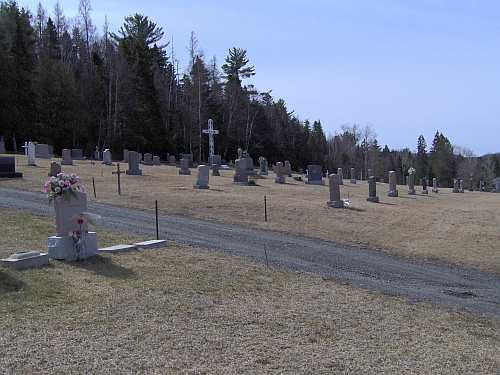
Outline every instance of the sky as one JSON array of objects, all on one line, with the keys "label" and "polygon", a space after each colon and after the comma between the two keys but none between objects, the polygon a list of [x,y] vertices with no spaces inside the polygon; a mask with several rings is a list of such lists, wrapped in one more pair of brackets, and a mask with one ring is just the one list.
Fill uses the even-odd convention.
[{"label": "sky", "polygon": [[[429,151],[437,130],[454,145],[472,150],[477,156],[500,151],[500,0],[421,0],[417,1],[367,0],[252,0],[197,0],[165,1],[107,0],[103,2],[91,2],[91,17],[99,35],[103,34],[104,18],[108,19],[110,31],[117,32],[126,17],[136,13],[146,16],[164,30],[164,43],[169,42],[169,53],[172,46],[182,72],[186,70],[189,59],[188,48],[192,31],[207,62],[215,56],[220,67],[232,47],[246,49],[249,65],[255,68],[256,75],[242,82],[247,85],[252,84],[261,92],[270,91],[275,101],[283,98],[289,111],[302,120],[320,120],[326,136],[342,133],[341,124],[365,126],[369,123],[375,131],[379,145],[395,150],[407,148],[416,151],[418,136],[424,135]],[[58,0],[67,19],[77,17],[79,0]],[[18,5],[36,13],[39,0],[18,0]],[[42,7],[51,15],[57,0],[41,0]]]}]

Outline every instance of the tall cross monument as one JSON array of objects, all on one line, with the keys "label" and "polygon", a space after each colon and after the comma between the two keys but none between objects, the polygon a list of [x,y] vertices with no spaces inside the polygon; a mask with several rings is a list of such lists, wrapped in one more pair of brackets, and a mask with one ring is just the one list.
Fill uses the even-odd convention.
[{"label": "tall cross monument", "polygon": [[203,129],[203,133],[209,134],[209,165],[211,166],[213,162],[214,150],[214,140],[213,135],[215,134],[219,134],[219,130],[214,130],[213,127],[213,121],[212,119],[208,119],[208,129]]}]

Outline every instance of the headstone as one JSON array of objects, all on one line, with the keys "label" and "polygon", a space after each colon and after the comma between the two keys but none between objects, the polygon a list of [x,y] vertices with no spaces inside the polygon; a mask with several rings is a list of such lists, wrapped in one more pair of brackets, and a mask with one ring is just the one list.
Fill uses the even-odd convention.
[{"label": "headstone", "polygon": [[262,162],[261,161],[259,168],[259,175],[263,175],[267,176],[268,174],[268,167],[267,160]]},{"label": "headstone", "polygon": [[128,163],[129,161],[129,152],[131,152],[127,149],[124,149],[123,152],[123,158],[122,162],[124,163]]},{"label": "headstone", "polygon": [[284,167],[284,175],[290,177],[291,177],[292,173],[291,166],[290,162],[287,160],[285,160]]},{"label": "headstone", "polygon": [[340,192],[339,179],[337,175],[336,174],[332,174],[328,177],[329,181],[329,185],[330,201],[327,202],[328,207],[339,208],[345,207],[344,206],[344,201],[340,199]]},{"label": "headstone", "polygon": [[298,173],[299,175],[303,175],[303,168],[301,167],[298,168]]},{"label": "headstone", "polygon": [[125,171],[127,175],[142,175],[142,171],[139,167],[139,156],[137,152],[135,151],[130,151],[129,154],[129,169]]},{"label": "headstone", "polygon": [[219,166],[223,165],[222,164],[222,160],[221,155],[213,155],[212,158],[211,164],[214,165],[212,164],[217,164]]},{"label": "headstone", "polygon": [[243,155],[243,150],[240,148],[239,147],[237,151],[238,155],[238,159],[242,159]]},{"label": "headstone", "polygon": [[21,172],[16,172],[15,167],[15,157],[13,156],[0,156],[0,177],[15,178],[20,178],[23,176]]},{"label": "headstone", "polygon": [[337,174],[339,179],[339,185],[343,185],[343,172],[342,168],[338,168]]},{"label": "headstone", "polygon": [[210,169],[208,165],[199,165],[197,168],[197,172],[196,176],[195,185],[193,185],[194,190],[195,189],[209,189],[209,171]]},{"label": "headstone", "polygon": [[158,156],[153,156],[153,166],[161,166],[160,157]]},{"label": "headstone", "polygon": [[275,179],[275,183],[279,183],[284,184],[286,181],[286,177],[284,174],[284,167],[282,162],[277,162],[275,168],[275,172],[276,174]]},{"label": "headstone", "polygon": [[452,191],[454,193],[459,193],[460,189],[460,183],[458,179],[456,177],[453,181],[454,183],[454,187]]},{"label": "headstone", "polygon": [[3,136],[0,136],[0,154],[5,154],[5,145]]},{"label": "headstone", "polygon": [[69,149],[62,149],[62,158],[61,165],[73,165],[72,155],[71,154],[71,150]]},{"label": "headstone", "polygon": [[388,197],[398,197],[398,192],[396,182],[396,172],[394,171],[390,171],[389,174],[389,184]]},{"label": "headstone", "polygon": [[143,161],[143,154],[142,153],[138,153],[139,164],[140,163],[144,162]]},{"label": "headstone", "polygon": [[168,165],[171,166],[176,166],[176,162],[175,157],[176,156],[170,155],[168,159]]},{"label": "headstone", "polygon": [[220,176],[219,167],[218,165],[214,163],[212,166],[212,175],[215,176]]},{"label": "headstone", "polygon": [[36,150],[35,143],[30,141],[28,144],[27,150],[28,154],[28,165],[31,166],[36,166],[35,159],[36,154]]},{"label": "headstone", "polygon": [[143,165],[151,166],[153,165],[153,161],[152,159],[153,157],[151,153],[145,153],[144,156]]},{"label": "headstone", "polygon": [[238,185],[248,185],[248,177],[246,169],[246,163],[245,159],[241,158],[236,160],[235,161],[235,173],[233,179],[233,184]]},{"label": "headstone", "polygon": [[246,170],[246,174],[249,175],[256,175],[257,173],[255,170],[253,160],[247,151],[245,150],[243,153],[243,157],[245,164]]},{"label": "headstone", "polygon": [[459,193],[464,193],[464,185],[463,180],[458,181],[460,182],[459,189]]},{"label": "headstone", "polygon": [[102,165],[106,165],[111,166],[112,164],[111,158],[111,154],[109,149],[105,149],[103,152],[103,158]]},{"label": "headstone", "polygon": [[355,184],[356,184],[356,180],[355,169],[353,168],[351,168],[350,173],[351,177],[350,175],[350,183]]},{"label": "headstone", "polygon": [[469,191],[472,192],[473,190],[473,180],[472,176],[469,180]]},{"label": "headstone", "polygon": [[369,194],[367,198],[367,201],[377,203],[379,203],[379,198],[376,194],[376,180],[375,176],[370,176],[368,180],[369,192]]},{"label": "headstone", "polygon": [[52,158],[54,157],[53,148],[53,146],[51,145],[46,146],[48,147],[48,149],[49,157]]},{"label": "headstone", "polygon": [[82,224],[78,224],[78,219],[75,215],[80,213],[87,212],[87,198],[86,193],[79,192],[75,192],[77,198],[72,198],[69,202],[64,199],[60,199],[59,201],[55,200],[53,202],[55,210],[55,235],[61,237],[71,235],[75,231],[88,231],[88,225],[84,220]]},{"label": "headstone", "polygon": [[14,269],[24,269],[29,268],[38,267],[49,264],[49,253],[42,253],[35,251],[26,251],[13,254],[8,258],[0,260],[2,264],[3,264]]},{"label": "headstone", "polygon": [[13,136],[12,141],[12,145],[13,151],[17,153],[18,152],[17,143],[15,136]]},{"label": "headstone", "polygon": [[483,191],[485,190],[484,187],[485,184],[484,181],[479,181],[479,191]]},{"label": "headstone", "polygon": [[95,148],[94,155],[94,159],[97,160],[95,161],[100,160],[100,155],[99,148],[97,145]]},{"label": "headstone", "polygon": [[414,172],[410,172],[408,178],[408,195],[415,195],[416,193],[414,185],[415,179],[415,174]]},{"label": "headstone", "polygon": [[72,149],[71,152],[71,156],[73,160],[83,160],[86,158],[83,156],[83,152],[82,149]]},{"label": "headstone", "polygon": [[49,152],[49,149],[47,144],[36,144],[35,152],[35,156],[38,158],[51,158],[51,156]]},{"label": "headstone", "polygon": [[[308,180],[304,183],[308,184],[317,185],[324,185],[324,182],[322,178],[322,167],[319,165],[308,165],[307,170],[307,174]],[[338,178],[337,174],[335,176]]]},{"label": "headstone", "polygon": [[433,178],[433,185],[432,192],[434,193],[438,193],[439,189],[438,191],[438,180],[437,178]]},{"label": "headstone", "polygon": [[188,166],[189,168],[193,168],[194,167],[193,158],[193,154],[180,154],[180,159],[184,158],[188,160]]},{"label": "headstone", "polygon": [[428,194],[427,185],[427,181],[425,177],[423,180],[422,178],[422,190],[421,194]]},{"label": "headstone", "polygon": [[27,156],[28,154],[28,142],[24,142],[23,146],[22,147],[24,150],[24,155]]},{"label": "headstone", "polygon": [[191,173],[190,169],[189,168],[189,159],[185,158],[181,158],[180,161],[180,167],[179,174],[182,175],[190,175]]},{"label": "headstone", "polygon": [[47,174],[52,177],[58,176],[56,175],[60,173],[61,173],[61,165],[54,161],[55,162],[51,162],[50,168],[50,172]]}]

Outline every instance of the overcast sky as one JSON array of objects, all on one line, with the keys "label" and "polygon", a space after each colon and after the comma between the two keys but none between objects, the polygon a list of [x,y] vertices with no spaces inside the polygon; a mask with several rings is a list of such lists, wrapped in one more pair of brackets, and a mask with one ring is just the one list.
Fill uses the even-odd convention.
[{"label": "overcast sky", "polygon": [[[116,32],[123,23],[125,17],[137,13],[144,15],[163,29],[166,41],[173,42],[174,50],[184,68],[188,61],[187,48],[192,30],[208,62],[215,55],[220,67],[231,47],[246,48],[250,66],[254,66],[256,75],[243,83],[252,84],[260,91],[271,91],[275,100],[284,99],[288,109],[302,120],[320,120],[326,135],[339,133],[341,124],[372,125],[378,135],[379,144],[394,149],[410,148],[415,151],[419,135],[424,135],[429,151],[436,131],[442,132],[452,144],[471,149],[479,156],[489,152],[500,152],[500,1],[496,0],[421,0],[417,1],[297,0],[192,0],[164,1],[108,0],[104,2],[92,1],[92,19],[100,36],[105,15],[108,19],[110,31]],[[77,15],[79,0],[58,0],[66,17],[73,18]],[[18,4],[36,13],[38,0],[18,0]],[[57,0],[42,0],[42,5],[50,15]]]}]

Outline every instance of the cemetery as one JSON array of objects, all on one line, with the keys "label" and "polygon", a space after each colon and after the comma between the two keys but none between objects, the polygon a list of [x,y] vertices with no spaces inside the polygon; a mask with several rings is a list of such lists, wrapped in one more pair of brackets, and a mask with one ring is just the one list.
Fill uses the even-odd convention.
[{"label": "cemetery", "polygon": [[[370,372],[371,360],[359,360],[367,352],[396,371],[402,361],[419,373],[430,369],[420,359],[425,357],[434,367],[446,362],[460,373],[475,368],[487,373],[498,365],[498,321],[459,310],[384,295],[330,280],[314,274],[274,268],[247,259],[168,242],[166,247],[158,247],[143,236],[98,227],[87,230],[98,235],[98,248],[93,255],[74,262],[52,258],[47,266],[47,253],[58,254],[48,248],[47,238],[55,235],[53,219],[40,214],[30,215],[28,222],[35,227],[46,228],[42,236],[34,236],[18,223],[27,222],[23,212],[0,209],[8,218],[0,230],[12,232],[12,236],[0,236],[0,245],[3,325],[8,337],[17,342],[19,336],[38,343],[40,335],[52,343],[78,339],[82,354],[75,354],[79,361],[65,361],[57,348],[45,359],[46,363],[69,372],[92,372],[95,357],[105,369],[111,366],[94,345],[105,341],[123,355],[119,345],[134,347],[134,357],[119,361],[122,371],[153,372],[157,365],[172,366],[144,349],[155,342],[177,367],[186,362],[199,365],[200,350],[220,360],[220,347],[241,373],[267,369],[258,361],[262,358],[280,369],[296,369],[302,356],[334,357],[343,363],[357,360],[356,370]],[[473,191],[455,195],[452,188],[440,188],[437,194],[421,195],[422,186],[415,185],[418,194],[408,195],[408,186],[396,185],[400,196],[390,197],[384,193],[391,190],[388,183],[360,180],[352,184],[331,173],[325,185],[308,184],[289,178],[283,183],[275,183],[276,174],[256,175],[256,186],[234,185],[235,169],[219,169],[219,176],[211,175],[209,166],[190,175],[181,175],[177,166],[143,167],[142,174],[121,174],[121,196],[117,189],[117,168],[73,159],[73,165],[60,165],[63,173],[76,173],[85,187],[87,202],[104,203],[153,211],[155,199],[159,201],[161,212],[262,229],[282,231],[352,246],[358,246],[433,262],[437,261],[500,273],[498,210],[500,195]],[[28,165],[27,156],[21,155],[16,168],[24,177],[16,179],[0,179],[0,186],[40,192],[53,163],[62,159],[36,159],[37,168]],[[37,257],[41,265],[21,272],[15,269],[20,261],[34,262]],[[418,345],[411,347],[401,344],[401,331],[412,337]],[[388,348],[407,353],[394,362],[384,351]],[[268,357],[251,349],[257,343],[265,346]],[[482,362],[470,358],[462,361],[465,352],[474,355],[481,353]],[[267,197],[268,222],[264,222],[263,195]],[[15,304],[21,315],[10,312],[4,303]],[[32,300],[42,307],[43,315],[31,309]],[[40,352],[34,347],[31,361],[40,361]],[[10,349],[5,356],[7,363],[17,356]],[[324,373],[335,365],[321,362]],[[246,163],[242,157],[240,171],[246,173]],[[249,361],[254,364],[246,369],[241,361]],[[97,193],[95,198],[91,188],[94,179]],[[138,328],[148,336],[134,335]],[[372,349],[376,341],[384,350]],[[436,337],[443,342],[436,351]],[[286,342],[282,348],[274,340]],[[245,337],[245,344],[234,338]],[[138,361],[146,365],[139,370]],[[206,327],[217,328],[209,333]],[[177,342],[185,343],[178,349]]]}]

